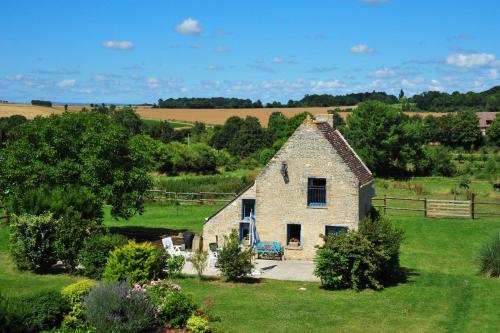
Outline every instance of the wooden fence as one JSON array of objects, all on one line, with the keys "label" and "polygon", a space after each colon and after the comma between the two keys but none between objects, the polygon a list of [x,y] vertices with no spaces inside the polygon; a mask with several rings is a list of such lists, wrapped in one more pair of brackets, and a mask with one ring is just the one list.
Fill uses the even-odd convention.
[{"label": "wooden fence", "polygon": [[158,189],[148,190],[147,198],[148,200],[158,202],[165,202],[183,204],[212,204],[228,202],[232,200],[236,197],[237,193],[206,192],[172,192],[164,190]]},{"label": "wooden fence", "polygon": [[[382,210],[385,215],[390,210],[401,211],[422,212],[425,217],[457,217],[474,219],[479,216],[500,216],[500,203],[498,202],[483,202],[475,200],[475,196],[473,193],[470,200],[448,200],[425,198],[410,198],[389,196],[385,195],[382,197],[375,197],[372,199],[374,202],[373,206]],[[399,202],[418,203],[417,205],[403,205]],[[486,211],[480,209],[483,207],[493,208],[493,209]],[[398,202],[399,206],[394,204],[394,202]],[[495,211],[495,207],[499,209]]]}]

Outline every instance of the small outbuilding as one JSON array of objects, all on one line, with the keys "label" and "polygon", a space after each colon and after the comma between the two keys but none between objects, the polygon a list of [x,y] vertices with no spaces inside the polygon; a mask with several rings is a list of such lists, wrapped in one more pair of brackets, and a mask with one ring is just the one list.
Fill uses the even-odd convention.
[{"label": "small outbuilding", "polygon": [[317,245],[323,244],[319,234],[342,233],[357,229],[359,222],[371,211],[371,200],[374,195],[372,174],[342,135],[333,125],[333,115],[317,115],[315,121],[309,118],[305,120],[259,174],[254,183],[212,216],[206,219],[203,229],[203,243],[206,250],[210,242],[223,246],[224,237],[234,229],[238,230],[241,244],[250,242],[251,224],[254,223],[258,236],[262,241],[279,242],[284,249],[285,258],[310,260],[314,257]]}]

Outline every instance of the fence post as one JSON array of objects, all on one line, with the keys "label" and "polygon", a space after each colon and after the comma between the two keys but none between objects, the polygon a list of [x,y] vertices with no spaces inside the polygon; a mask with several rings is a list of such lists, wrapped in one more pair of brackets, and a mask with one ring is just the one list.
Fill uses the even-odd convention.
[{"label": "fence post", "polygon": [[427,217],[427,197],[424,197],[424,217]]},{"label": "fence post", "polygon": [[387,196],[388,195],[384,194],[384,215],[386,215],[387,207]]},{"label": "fence post", "polygon": [[475,197],[475,193],[472,192],[471,194],[470,201],[470,215],[471,219],[474,219],[474,215],[475,203],[474,205]]}]

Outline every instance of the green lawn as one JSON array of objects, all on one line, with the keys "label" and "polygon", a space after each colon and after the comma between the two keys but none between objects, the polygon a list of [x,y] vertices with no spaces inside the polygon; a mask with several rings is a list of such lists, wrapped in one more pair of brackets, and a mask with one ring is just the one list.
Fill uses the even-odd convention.
[{"label": "green lawn", "polygon": [[[174,128],[181,128],[188,127],[192,127],[193,125],[192,123],[175,121],[168,121],[170,125]],[[160,122],[159,120],[149,119],[141,119],[141,121],[145,124],[151,125],[152,124],[158,123]]]},{"label": "green lawn", "polygon": [[188,230],[201,233],[204,220],[220,208],[223,204],[198,206],[188,205],[174,205],[157,203],[148,205],[143,215],[136,215],[129,220],[115,219],[110,216],[110,210],[108,206],[105,210],[105,215],[104,220],[106,226],[124,231],[138,229],[152,229],[160,233],[175,233]]},{"label": "green lawn", "polygon": [[[408,213],[390,216],[393,221],[405,230],[406,236],[402,247],[401,264],[411,272],[408,281],[379,292],[368,290],[357,293],[352,291],[323,291],[317,283],[307,283],[264,280],[259,283],[226,283],[219,280],[200,281],[192,277],[180,278],[179,283],[200,302],[208,298],[214,301],[214,312],[222,319],[213,324],[218,331],[227,332],[458,332],[496,332],[500,326],[500,279],[487,279],[477,275],[478,268],[475,259],[481,245],[500,231],[500,219],[482,218],[476,220],[424,218]],[[156,232],[190,230],[201,231],[203,219],[216,210],[219,206],[171,206],[153,205],[147,207],[144,215],[135,217],[129,221],[112,220],[108,211],[104,222],[118,232],[135,230]],[[0,287],[3,292],[13,295],[48,288],[60,288],[76,279],[63,274],[39,276],[27,273],[20,273],[15,270],[7,253],[7,227],[1,226],[0,231]]]}]

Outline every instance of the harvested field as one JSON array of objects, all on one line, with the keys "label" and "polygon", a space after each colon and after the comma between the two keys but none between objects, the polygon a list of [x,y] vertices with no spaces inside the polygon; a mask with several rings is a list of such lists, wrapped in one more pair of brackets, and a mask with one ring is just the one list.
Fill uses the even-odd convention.
[{"label": "harvested field", "polygon": [[[227,119],[232,116],[237,116],[244,118],[247,116],[252,116],[257,117],[263,126],[267,126],[268,118],[272,113],[277,111],[282,112],[285,116],[290,117],[302,112],[309,112],[314,115],[324,113],[333,108],[329,107],[301,108],[281,108],[239,109],[172,109],[140,107],[137,107],[138,112],[143,118],[154,119],[164,119],[184,121],[194,122],[197,121],[209,124],[224,124]],[[347,116],[348,112],[344,112],[343,117]]]},{"label": "harvested field", "polygon": [[[325,113],[330,110],[337,107],[270,108],[250,109],[177,109],[153,108],[146,106],[136,106],[135,108],[140,116],[144,119],[165,120],[192,122],[198,121],[213,125],[224,124],[227,119],[232,116],[238,116],[243,118],[247,116],[252,116],[257,117],[263,126],[267,126],[268,119],[271,114],[276,111],[282,112],[285,116],[290,117],[302,112],[309,112],[314,115]],[[64,109],[64,105],[56,105],[52,108],[41,107],[24,104],[0,104],[0,117],[9,116],[15,114],[21,114],[32,120],[36,115],[46,116],[52,113],[61,113]],[[69,111],[80,111],[84,106],[90,109],[89,105],[68,105]],[[412,115],[418,114],[424,116],[428,114],[437,115],[442,115],[445,113],[413,112],[407,112],[407,114]],[[340,113],[344,119],[348,116],[349,112],[345,111]],[[339,107],[345,110],[355,108],[351,106]]]},{"label": "harvested field", "polygon": [[0,117],[8,117],[14,115],[22,115],[29,119],[33,119],[37,116],[48,116],[54,113],[58,114],[61,113],[64,108],[61,110],[54,108],[38,106],[34,106],[29,104],[0,104]]}]

